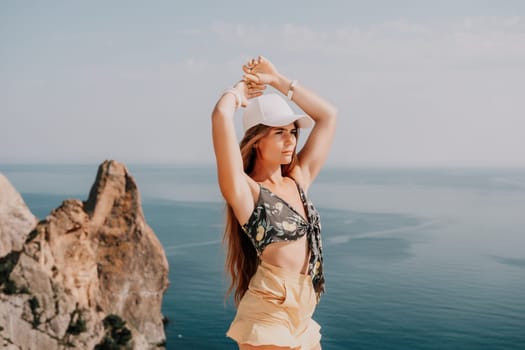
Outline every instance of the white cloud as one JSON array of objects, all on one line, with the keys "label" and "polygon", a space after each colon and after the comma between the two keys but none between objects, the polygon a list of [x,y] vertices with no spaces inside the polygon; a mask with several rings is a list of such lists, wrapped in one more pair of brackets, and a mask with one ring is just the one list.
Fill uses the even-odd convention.
[{"label": "white cloud", "polygon": [[358,64],[365,69],[389,69],[393,70],[443,67],[447,68],[464,67],[470,64],[477,66],[481,65],[505,67],[509,62],[513,65],[522,62],[521,69],[525,64],[525,21],[519,17],[496,18],[486,17],[484,18],[466,18],[462,20],[436,23],[414,23],[404,20],[391,21],[361,27],[356,25],[343,25],[330,28],[318,28],[306,25],[284,24],[276,27],[218,23],[211,26],[211,31],[217,39],[228,45],[236,44],[248,50],[253,48],[292,54],[304,54],[304,60],[308,61],[308,55],[330,57],[336,61],[346,61]]}]

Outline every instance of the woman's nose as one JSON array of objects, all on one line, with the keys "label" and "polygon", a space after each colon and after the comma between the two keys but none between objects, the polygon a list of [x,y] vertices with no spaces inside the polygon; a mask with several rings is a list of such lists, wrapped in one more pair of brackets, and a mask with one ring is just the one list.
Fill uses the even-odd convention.
[{"label": "woman's nose", "polygon": [[290,133],[286,133],[285,136],[285,143],[288,144],[293,144],[295,141],[295,137],[294,135]]}]

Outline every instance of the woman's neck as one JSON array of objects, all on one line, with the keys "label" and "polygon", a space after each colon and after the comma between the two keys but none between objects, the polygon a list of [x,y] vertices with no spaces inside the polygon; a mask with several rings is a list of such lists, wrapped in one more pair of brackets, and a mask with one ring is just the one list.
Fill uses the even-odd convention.
[{"label": "woman's neck", "polygon": [[267,164],[261,164],[261,162],[256,162],[253,170],[250,175],[253,180],[257,182],[263,182],[274,185],[278,185],[282,183],[283,179],[282,173],[280,165],[275,165],[271,166]]}]

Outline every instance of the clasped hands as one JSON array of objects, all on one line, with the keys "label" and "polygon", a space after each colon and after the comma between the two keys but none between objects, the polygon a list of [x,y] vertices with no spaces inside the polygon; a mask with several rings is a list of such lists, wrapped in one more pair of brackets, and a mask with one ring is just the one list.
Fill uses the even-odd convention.
[{"label": "clasped hands", "polygon": [[242,68],[244,72],[243,78],[233,87],[241,94],[242,98],[241,106],[245,107],[248,100],[262,95],[267,85],[270,85],[276,81],[279,73],[273,64],[269,60],[262,56],[259,56],[248,61]]}]

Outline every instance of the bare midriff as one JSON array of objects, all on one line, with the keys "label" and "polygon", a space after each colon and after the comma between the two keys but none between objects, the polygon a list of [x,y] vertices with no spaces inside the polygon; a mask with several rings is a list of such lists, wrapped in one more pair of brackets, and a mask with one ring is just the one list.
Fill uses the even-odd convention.
[{"label": "bare midriff", "polygon": [[286,270],[302,274],[308,274],[309,251],[308,246],[308,241],[306,235],[295,241],[281,242],[276,242],[269,245],[265,248],[261,256],[261,260],[269,264],[280,267]]}]

